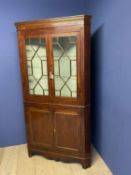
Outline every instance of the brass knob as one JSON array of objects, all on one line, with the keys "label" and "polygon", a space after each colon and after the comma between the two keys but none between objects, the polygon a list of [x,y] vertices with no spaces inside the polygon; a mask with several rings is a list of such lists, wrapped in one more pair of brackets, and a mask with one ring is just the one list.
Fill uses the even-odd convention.
[{"label": "brass knob", "polygon": [[54,76],[52,72],[49,72],[49,77],[50,79],[54,79]]}]

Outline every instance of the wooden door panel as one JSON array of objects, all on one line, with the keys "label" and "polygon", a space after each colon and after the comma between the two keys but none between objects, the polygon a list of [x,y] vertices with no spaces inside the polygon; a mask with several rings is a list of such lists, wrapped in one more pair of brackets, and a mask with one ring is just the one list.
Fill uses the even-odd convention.
[{"label": "wooden door panel", "polygon": [[56,112],[55,115],[55,146],[58,148],[64,149],[70,151],[77,151],[77,153],[80,149],[80,138],[81,132],[80,125],[80,116],[76,113],[57,112]]},{"label": "wooden door panel", "polygon": [[49,147],[53,145],[53,120],[52,113],[48,111],[40,109],[31,108],[30,110],[29,108],[27,119],[28,126],[28,130],[30,137],[30,143],[34,145],[44,146]]}]

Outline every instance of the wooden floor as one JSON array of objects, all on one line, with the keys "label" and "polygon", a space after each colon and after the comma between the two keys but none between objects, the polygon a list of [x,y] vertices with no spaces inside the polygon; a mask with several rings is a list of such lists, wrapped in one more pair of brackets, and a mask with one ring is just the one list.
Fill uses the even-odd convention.
[{"label": "wooden floor", "polygon": [[57,162],[53,160],[49,160],[43,157],[39,156],[35,156],[31,158],[28,158],[27,149],[26,150],[26,145],[21,145],[17,146],[14,146],[10,147],[0,148],[0,175],[112,175],[111,171],[107,167],[104,162],[94,149],[93,148],[92,159],[92,164],[91,168],[85,169],[83,169],[81,165],[76,163],[69,163]]}]

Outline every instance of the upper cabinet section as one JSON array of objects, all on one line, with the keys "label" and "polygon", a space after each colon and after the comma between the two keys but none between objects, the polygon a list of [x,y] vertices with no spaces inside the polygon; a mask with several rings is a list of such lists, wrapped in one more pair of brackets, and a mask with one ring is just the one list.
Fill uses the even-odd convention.
[{"label": "upper cabinet section", "polygon": [[50,103],[61,103],[69,105],[81,105],[86,104],[86,100],[90,95],[89,89],[90,83],[90,66],[89,49],[90,27],[90,16],[85,16],[81,15],[79,16],[58,18],[43,20],[15,23],[18,31],[18,40],[19,46],[22,77],[24,97],[25,102]]}]

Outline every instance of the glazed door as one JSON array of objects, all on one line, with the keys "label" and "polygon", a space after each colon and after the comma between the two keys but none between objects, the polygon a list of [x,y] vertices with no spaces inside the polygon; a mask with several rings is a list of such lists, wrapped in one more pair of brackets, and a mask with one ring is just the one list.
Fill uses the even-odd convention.
[{"label": "glazed door", "polygon": [[49,96],[49,89],[48,72],[47,54],[46,44],[47,46],[47,39],[44,37],[36,37],[32,38],[29,38],[25,40],[26,56],[26,62],[27,68],[28,80],[29,94],[31,95],[48,96]]},{"label": "glazed door", "polygon": [[73,34],[71,35],[64,35],[58,36],[60,35],[53,36],[52,40],[53,50],[53,55],[54,73],[54,88],[55,94],[54,92],[55,97],[64,97],[73,98],[77,98],[78,95],[77,90],[78,89],[77,84],[77,36],[74,36]]},{"label": "glazed door", "polygon": [[61,32],[52,34],[52,51],[53,65],[54,85],[53,90],[54,88],[54,98],[55,102],[59,103],[64,102],[62,103],[74,104],[74,105],[79,103],[81,96],[81,77],[80,79],[81,73],[81,68],[82,64],[80,64],[80,49],[81,51],[80,44],[80,32],[60,33]]},{"label": "glazed door", "polygon": [[32,101],[37,102],[39,103],[44,101],[45,102],[50,102],[52,98],[51,81],[50,83],[51,79],[49,78],[50,66],[51,62],[49,44],[49,34],[43,31],[35,30],[31,30],[29,31],[25,31],[21,32],[20,39],[20,43],[21,65],[22,77],[24,93],[24,97],[25,101],[34,102]]},{"label": "glazed door", "polygon": [[40,33],[34,32],[30,33],[27,33],[24,38],[24,44],[23,46],[25,51],[24,54],[24,58],[26,58],[21,61],[24,62],[22,65],[23,74],[25,99],[27,100],[36,101],[40,102],[44,100],[50,101],[51,95],[51,86],[49,76],[50,66],[49,51],[48,42],[49,44],[48,37],[48,36],[49,35]]},{"label": "glazed door", "polygon": [[60,100],[69,104],[72,102],[74,104],[78,102],[80,98],[80,92],[81,85],[80,74],[81,70],[80,57],[80,39],[79,32],[72,32],[70,33],[61,33],[57,34],[55,33],[41,34],[29,33],[24,39],[24,44],[25,52],[24,57],[25,57],[22,69],[25,69],[26,77],[24,72],[24,79],[25,99],[38,102],[53,102],[60,102]]}]

